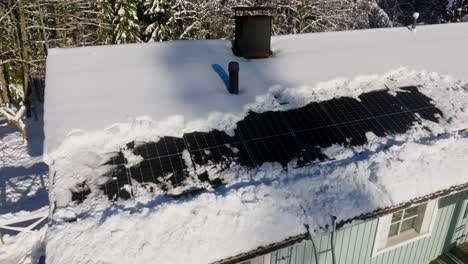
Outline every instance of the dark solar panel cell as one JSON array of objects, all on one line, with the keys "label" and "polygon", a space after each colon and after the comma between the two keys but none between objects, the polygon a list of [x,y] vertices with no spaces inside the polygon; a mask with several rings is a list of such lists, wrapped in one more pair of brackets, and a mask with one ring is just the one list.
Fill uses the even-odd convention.
[{"label": "dark solar panel cell", "polygon": [[185,149],[185,144],[182,138],[170,137],[164,137],[160,139],[160,140],[157,144],[158,150],[164,149],[167,150],[167,155],[172,155],[180,153]]},{"label": "dark solar panel cell", "polygon": [[164,156],[146,160],[144,160],[138,165],[132,167],[128,170],[130,174],[137,181],[141,183],[147,183],[152,182],[158,184],[162,184],[165,182],[169,182],[175,187],[180,185],[189,175],[188,168],[180,155],[171,155],[169,156]]},{"label": "dark solar panel cell", "polygon": [[288,123],[292,130],[298,131],[323,127],[329,126],[333,125],[333,123],[319,103],[311,103],[306,106],[298,109],[285,111],[283,116],[285,117]]},{"label": "dark solar panel cell", "polygon": [[151,156],[150,158],[156,157],[167,156],[178,152],[177,151],[174,147],[170,149],[169,150],[168,145],[171,145],[170,142],[172,140],[165,138],[167,137],[162,137],[155,145],[155,147],[157,155],[155,156]]},{"label": "dark solar panel cell", "polygon": [[112,164],[116,165],[121,164],[125,164],[126,161],[122,153],[120,152],[118,152],[117,155],[116,155],[113,157],[111,159]]},{"label": "dark solar panel cell", "polygon": [[[139,168],[142,176],[142,182],[152,182],[156,183],[160,181],[157,180],[157,178],[154,173],[149,160],[143,160],[140,164],[135,166],[135,170],[137,168]],[[135,178],[136,181],[140,180],[137,178]]]},{"label": "dark solar panel cell", "polygon": [[120,152],[116,152],[112,153],[109,153],[109,155],[113,155],[109,158],[110,159],[103,164],[104,165],[109,165],[124,164],[126,162],[124,157],[122,153]]},{"label": "dark solar panel cell", "polygon": [[429,120],[433,122],[439,122],[439,117],[443,117],[443,113],[432,104],[431,99],[420,92],[416,87],[413,86],[409,87],[404,87],[400,89],[405,92],[397,92],[397,98],[403,105],[414,113],[417,113],[423,119]]},{"label": "dark solar panel cell", "polygon": [[285,123],[282,117],[283,113],[277,112],[267,111],[269,112],[259,113],[250,112],[243,120],[238,122],[236,132],[240,131],[245,141],[246,140],[255,139],[267,137],[280,134],[289,133],[291,130],[287,123]]},{"label": "dark solar panel cell", "polygon": [[256,163],[253,158],[251,151],[247,148],[246,143],[240,142],[234,142],[230,144],[229,145],[229,149],[230,148],[234,155],[233,160],[238,164],[250,167],[255,167]]},{"label": "dark solar panel cell", "polygon": [[117,165],[112,171],[112,178],[118,182],[119,187],[122,187],[127,184],[131,185],[131,181],[127,172],[127,170],[125,166],[123,165]]},{"label": "dark solar panel cell", "polygon": [[329,127],[325,127],[323,128],[306,131],[297,132],[295,133],[299,140],[308,146],[322,148],[326,148],[334,144],[346,144],[346,139],[336,126],[331,126]]},{"label": "dark solar panel cell", "polygon": [[400,133],[404,133],[412,127],[414,123],[418,121],[416,117],[412,114],[404,112],[403,113],[397,114],[393,114],[376,118],[377,122],[383,126],[384,130],[387,135],[392,134]]},{"label": "dark solar panel cell", "polygon": [[345,145],[350,146],[356,146],[363,145],[367,143],[367,140],[366,133],[372,131],[365,121],[355,121],[357,122],[348,123],[340,125],[338,125],[339,130],[346,136],[346,141]]},{"label": "dark solar panel cell", "polygon": [[157,146],[155,142],[152,142],[148,143],[139,143],[132,152],[136,155],[142,156],[145,159],[147,159],[159,156],[160,155],[157,150],[156,146]]},{"label": "dark solar panel cell", "polygon": [[296,166],[301,167],[314,163],[326,160],[328,157],[321,152],[320,148],[316,147],[308,146],[303,146],[300,150],[300,152],[297,158],[297,161]]},{"label": "dark solar panel cell", "polygon": [[179,171],[181,171],[185,169],[185,165],[183,160],[182,159],[179,155],[172,155],[170,156],[161,156],[161,157],[150,160],[150,163],[152,171],[156,178],[160,177],[164,177],[165,175]]},{"label": "dark solar panel cell", "polygon": [[130,177],[141,183],[144,182],[149,182],[152,180],[152,176],[150,175],[143,175],[141,171],[141,167],[142,166],[139,165],[129,168],[129,173]]},{"label": "dark solar panel cell", "polygon": [[360,102],[353,98],[343,97],[344,98],[339,98],[323,102],[321,104],[325,109],[327,113],[336,124],[345,123],[360,120],[367,120],[373,117]]},{"label": "dark solar panel cell", "polygon": [[184,134],[183,137],[188,147],[189,151],[194,151],[209,148],[216,147],[221,145],[228,144],[232,142],[232,138],[228,136],[225,132],[223,132],[216,130],[208,132],[196,132]]},{"label": "dark solar panel cell", "polygon": [[443,118],[443,116],[442,112],[438,109],[434,107],[432,108],[420,109],[416,111],[415,111],[412,113],[418,114],[420,118],[431,121],[437,123],[442,116]]},{"label": "dark solar panel cell", "polygon": [[90,188],[89,187],[86,183],[87,182],[82,182],[82,183],[77,185],[74,190],[71,191],[72,195],[72,201],[75,201],[76,203],[80,203],[84,201],[86,198],[91,192]]},{"label": "dark solar panel cell", "polygon": [[391,114],[399,113],[401,112],[408,111],[396,98],[385,91],[375,91],[377,92],[372,92],[364,94],[358,97],[361,99],[363,107],[371,113],[373,117],[385,116]]},{"label": "dark solar panel cell", "polygon": [[130,199],[131,197],[132,199],[132,194],[127,191],[126,189],[122,188],[120,189],[119,190],[119,198],[126,200]]},{"label": "dark solar panel cell", "polygon": [[[193,132],[195,133],[184,134],[184,136],[183,136],[189,150],[191,151],[200,149],[203,146],[207,147],[207,146],[204,140],[203,135],[206,133],[200,132]],[[200,140],[200,144],[199,142]]]},{"label": "dark solar panel cell", "polygon": [[222,167],[226,167],[232,163],[234,154],[230,148],[226,144],[219,147],[215,147],[207,149],[192,151],[191,155],[195,164],[201,166],[208,164],[212,164],[214,163],[222,165]]},{"label": "dark solar panel cell", "polygon": [[157,142],[141,143],[135,145],[137,145],[134,150],[134,154],[142,156],[145,159],[149,159],[157,157],[171,155],[179,153],[186,147],[182,138],[170,137],[162,137]]},{"label": "dark solar panel cell", "polygon": [[420,92],[417,88],[417,87],[412,86],[410,87],[405,87],[401,88],[402,91],[397,92],[396,98],[407,108],[410,110],[415,110],[423,108],[432,107],[431,99]]},{"label": "dark solar panel cell", "polygon": [[198,175],[198,179],[202,182],[206,182],[210,183],[212,187],[217,187],[223,184],[223,183],[222,179],[218,178],[212,179],[209,178],[208,172],[201,173],[203,174]]},{"label": "dark solar panel cell", "polygon": [[113,180],[111,180],[99,188],[104,191],[104,193],[108,198],[110,200],[117,200],[119,197],[119,190],[120,188],[118,186],[117,181]]},{"label": "dark solar panel cell", "polygon": [[228,135],[227,136],[226,132],[215,130],[213,130],[209,132],[212,136],[216,145],[217,146],[221,145],[228,144],[231,142],[232,142],[232,138]]},{"label": "dark solar panel cell", "polygon": [[247,141],[246,143],[249,150],[256,165],[260,166],[261,165],[266,162],[280,162],[283,166],[288,164],[288,162],[295,158],[299,156],[299,151],[298,146],[295,141],[291,133],[284,135],[278,136],[274,136],[262,139]]},{"label": "dark solar panel cell", "polygon": [[119,186],[118,182],[115,180],[110,180],[100,188],[109,199],[114,201],[120,199],[118,198],[126,200],[131,198],[131,194],[124,188]]},{"label": "dark solar panel cell", "polygon": [[167,180],[171,182],[172,186],[176,187],[182,185],[182,182],[186,179],[188,175],[185,173],[181,171],[177,171],[175,172],[171,174],[170,173],[168,177],[166,177],[166,182]]},{"label": "dark solar panel cell", "polygon": [[362,121],[361,124],[363,124],[366,128],[366,130],[373,132],[376,136],[380,137],[384,137],[388,134],[387,133],[383,125],[376,120],[378,119],[370,119],[368,120]]}]

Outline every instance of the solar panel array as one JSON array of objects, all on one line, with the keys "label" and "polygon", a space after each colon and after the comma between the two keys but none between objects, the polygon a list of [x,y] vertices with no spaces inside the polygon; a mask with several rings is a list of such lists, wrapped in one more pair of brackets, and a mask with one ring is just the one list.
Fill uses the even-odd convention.
[{"label": "solar panel array", "polygon": [[[119,153],[108,162],[113,168],[106,177],[110,180],[100,187],[110,199],[127,199],[132,196],[131,191],[132,180],[141,183],[154,183],[164,191],[196,182],[207,183],[216,186],[222,184],[222,170],[237,165],[252,167],[259,166],[266,162],[278,162],[284,166],[296,159],[296,166],[304,166],[329,159],[321,150],[334,144],[340,144],[351,147],[367,143],[366,132],[372,132],[379,137],[406,132],[416,123],[424,119],[436,122],[443,113],[431,103],[431,99],[420,93],[416,87],[404,87],[394,95],[385,90],[366,93],[359,96],[359,100],[352,98],[344,97],[321,102],[313,102],[303,107],[285,111],[270,111],[261,113],[249,112],[244,119],[238,122],[234,137],[220,131],[214,130],[210,132],[196,132],[184,134],[182,138],[172,137],[164,137],[156,142],[133,144],[128,145],[135,155],[143,156],[143,160],[140,164],[127,168],[123,154]],[[87,193],[83,190],[82,196],[75,194],[77,201],[83,200]]]}]

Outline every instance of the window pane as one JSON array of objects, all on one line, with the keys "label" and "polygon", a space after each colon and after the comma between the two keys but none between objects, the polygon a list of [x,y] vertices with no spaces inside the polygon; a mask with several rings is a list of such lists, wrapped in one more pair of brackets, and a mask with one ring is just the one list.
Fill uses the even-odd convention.
[{"label": "window pane", "polygon": [[465,219],[468,215],[468,204],[467,202],[467,206],[466,206],[463,218]]},{"label": "window pane", "polygon": [[418,211],[418,207],[413,207],[405,210],[404,218],[409,218],[409,217],[417,215]]},{"label": "window pane", "polygon": [[395,223],[397,224],[393,224],[390,226],[389,235],[388,235],[389,237],[394,236],[398,234],[398,230],[400,223]]},{"label": "window pane", "polygon": [[415,223],[416,217],[402,221],[401,231],[399,232],[403,232],[413,228]]},{"label": "window pane", "polygon": [[404,211],[399,211],[395,213],[392,216],[392,221],[390,222],[395,223],[397,221],[401,220],[401,219],[403,212]]}]

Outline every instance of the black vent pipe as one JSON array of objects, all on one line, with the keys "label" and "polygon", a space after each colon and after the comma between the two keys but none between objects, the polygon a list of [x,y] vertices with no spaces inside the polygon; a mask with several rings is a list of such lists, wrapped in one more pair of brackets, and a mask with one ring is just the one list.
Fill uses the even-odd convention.
[{"label": "black vent pipe", "polygon": [[234,94],[238,94],[239,92],[239,66],[238,62],[230,62],[228,66],[229,76],[229,85],[228,89],[229,93]]}]

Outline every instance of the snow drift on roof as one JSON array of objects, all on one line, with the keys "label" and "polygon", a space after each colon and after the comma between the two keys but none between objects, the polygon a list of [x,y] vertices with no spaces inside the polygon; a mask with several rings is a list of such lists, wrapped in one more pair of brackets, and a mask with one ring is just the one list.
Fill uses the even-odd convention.
[{"label": "snow drift on roof", "polygon": [[[313,88],[285,89],[274,88],[244,108],[259,111],[295,109],[319,98],[324,100],[339,96],[359,97],[356,91],[367,92],[387,87],[392,94],[396,94],[402,86],[421,85],[420,91],[434,100],[435,106],[443,112],[444,118],[438,123],[424,121],[405,134],[383,137],[368,137],[368,144],[352,148],[335,145],[324,150],[325,155],[332,156],[337,160],[299,168],[288,165],[286,171],[280,163],[266,163],[253,169],[241,166],[222,171],[229,184],[197,195],[173,199],[156,187],[151,194],[143,187],[134,191],[135,198],[127,201],[110,202],[96,197],[89,197],[80,204],[70,207],[71,191],[85,180],[95,192],[106,180],[101,177],[107,170],[101,166],[117,151],[133,140],[154,141],[165,135],[181,136],[184,131],[215,128],[233,132],[236,123],[246,115],[216,114],[213,118],[185,124],[175,117],[162,124],[145,117],[129,124],[121,123],[103,131],[78,133],[68,138],[53,155],[55,176],[51,188],[51,197],[57,205],[47,242],[48,263],[78,262],[89,256],[90,260],[118,262],[129,260],[140,264],[151,261],[173,263],[207,263],[254,249],[305,232],[303,224],[307,223],[317,231],[330,222],[330,215],[336,215],[341,220],[402,202],[459,184],[466,183],[468,138],[467,134],[453,132],[468,127],[467,98],[468,84],[440,74],[401,69],[379,76],[360,76],[352,80],[340,79],[321,84]],[[115,251],[106,254],[108,248],[121,249],[121,254]],[[79,258],[74,258],[77,247],[82,253]],[[128,159],[138,163],[134,156]]]}]

